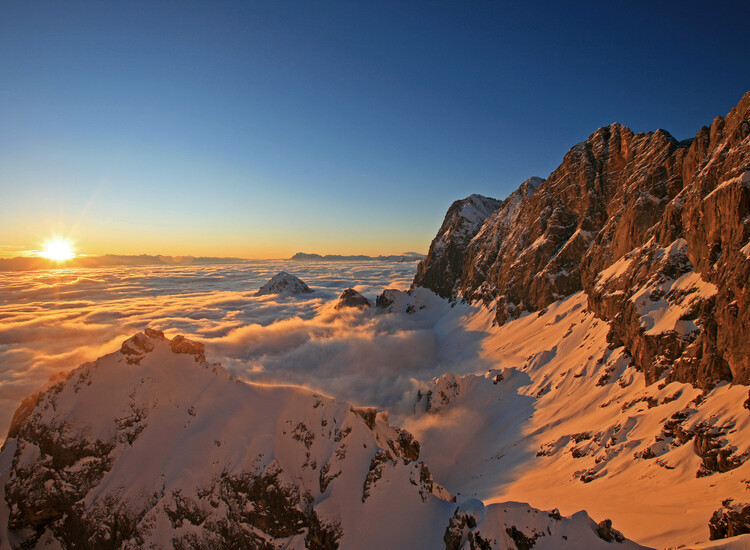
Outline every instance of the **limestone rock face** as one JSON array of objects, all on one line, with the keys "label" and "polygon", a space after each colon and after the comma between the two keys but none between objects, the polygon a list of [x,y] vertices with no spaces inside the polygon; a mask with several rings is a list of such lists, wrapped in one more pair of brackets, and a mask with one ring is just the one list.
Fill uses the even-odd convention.
[{"label": "limestone rock face", "polygon": [[477,301],[496,308],[496,319],[501,324],[528,311],[538,310],[581,289],[589,295],[589,308],[612,325],[611,338],[613,344],[626,346],[650,383],[665,375],[670,379],[709,388],[721,379],[750,384],[750,312],[747,287],[750,275],[750,91],[725,118],[717,117],[709,127],[703,127],[693,139],[679,142],[663,130],[638,134],[616,123],[598,130],[567,152],[562,163],[546,180],[527,181],[486,218],[466,245],[466,236],[454,237],[451,220],[456,220],[456,203],[452,207],[412,285],[428,287],[442,296]]},{"label": "limestone rock face", "polygon": [[423,286],[429,288],[438,295],[445,298],[452,296],[455,292],[455,286],[461,276],[465,249],[482,226],[484,222],[502,203],[498,200],[474,194],[462,200],[455,201],[449,209],[437,236],[431,244],[427,259],[420,262],[413,286]]}]

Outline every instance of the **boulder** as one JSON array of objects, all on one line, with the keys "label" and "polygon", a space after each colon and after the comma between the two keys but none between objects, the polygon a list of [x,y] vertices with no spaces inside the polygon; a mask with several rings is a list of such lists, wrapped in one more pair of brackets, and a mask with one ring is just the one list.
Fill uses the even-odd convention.
[{"label": "boulder", "polygon": [[361,294],[352,288],[345,289],[334,306],[337,311],[338,310],[346,308],[355,308],[366,309],[371,307],[371,302]]}]

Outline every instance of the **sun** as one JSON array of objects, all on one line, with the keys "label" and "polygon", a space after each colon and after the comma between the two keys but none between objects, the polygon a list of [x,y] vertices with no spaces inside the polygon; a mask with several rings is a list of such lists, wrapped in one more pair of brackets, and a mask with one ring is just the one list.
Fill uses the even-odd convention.
[{"label": "sun", "polygon": [[57,261],[64,261],[74,258],[76,255],[71,241],[61,238],[55,237],[45,242],[43,250],[38,254],[42,257]]}]

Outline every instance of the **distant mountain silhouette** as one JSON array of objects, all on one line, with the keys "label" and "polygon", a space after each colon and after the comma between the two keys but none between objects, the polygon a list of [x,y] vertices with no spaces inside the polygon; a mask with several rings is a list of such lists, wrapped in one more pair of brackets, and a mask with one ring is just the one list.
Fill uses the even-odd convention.
[{"label": "distant mountain silhouette", "polygon": [[87,268],[113,266],[165,265],[212,264],[235,263],[245,262],[246,260],[236,258],[150,255],[116,255],[109,254],[100,256],[81,256],[65,261],[57,261],[41,257],[32,256],[28,257],[0,258],[0,271],[22,271],[44,269],[73,268]]},{"label": "distant mountain silhouette", "polygon": [[425,258],[425,255],[413,252],[409,252],[398,255],[381,255],[377,256],[357,255],[323,255],[312,253],[297,252],[290,259],[294,261],[373,261],[396,262],[408,262],[419,261]]}]

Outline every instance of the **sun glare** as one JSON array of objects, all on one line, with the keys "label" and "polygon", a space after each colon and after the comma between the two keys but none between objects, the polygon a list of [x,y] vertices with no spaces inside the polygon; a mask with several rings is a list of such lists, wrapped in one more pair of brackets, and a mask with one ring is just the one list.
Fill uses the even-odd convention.
[{"label": "sun glare", "polygon": [[44,249],[41,251],[40,256],[57,261],[63,261],[71,259],[76,255],[74,251],[72,242],[68,240],[60,238],[54,238],[44,243]]}]

